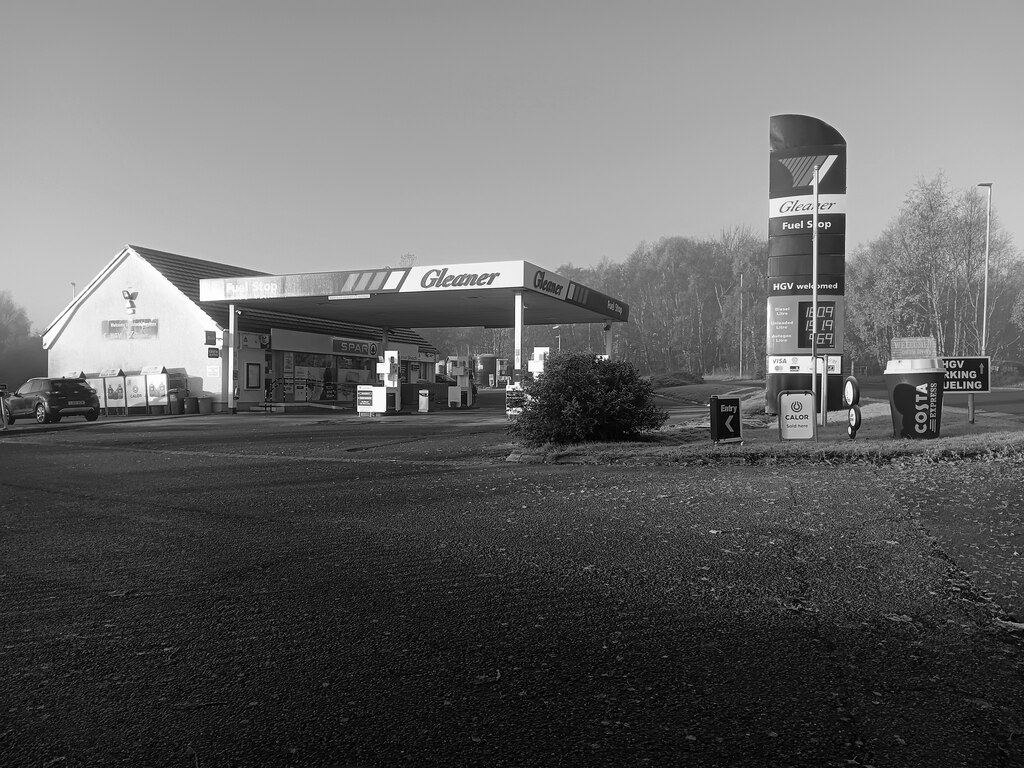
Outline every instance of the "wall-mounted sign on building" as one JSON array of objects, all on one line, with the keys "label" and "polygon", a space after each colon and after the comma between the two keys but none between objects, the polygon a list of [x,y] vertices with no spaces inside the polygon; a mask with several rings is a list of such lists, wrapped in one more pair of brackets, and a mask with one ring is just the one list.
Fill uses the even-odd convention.
[{"label": "wall-mounted sign on building", "polygon": [[371,357],[377,358],[379,346],[378,342],[369,340],[338,337],[332,337],[331,341],[332,345],[332,351],[337,354],[354,356]]},{"label": "wall-mounted sign on building", "polygon": [[101,336],[106,340],[153,339],[158,338],[158,329],[159,323],[157,319],[139,318],[126,318],[122,319],[101,320]]},{"label": "wall-mounted sign on building", "polygon": [[270,343],[270,338],[269,334],[239,333],[239,347],[245,349],[265,349],[269,347]]}]

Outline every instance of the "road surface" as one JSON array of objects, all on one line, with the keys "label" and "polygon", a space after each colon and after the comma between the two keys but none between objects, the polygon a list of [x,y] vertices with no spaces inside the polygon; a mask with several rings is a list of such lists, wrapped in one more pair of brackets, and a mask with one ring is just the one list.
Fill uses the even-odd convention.
[{"label": "road surface", "polygon": [[910,508],[916,474],[856,466],[600,467],[509,464],[502,420],[483,413],[366,419],[326,416],[203,416],[42,430],[29,425],[0,439],[3,490],[0,518],[0,665],[5,683],[0,720],[0,764],[7,766],[624,766],[1009,766],[1022,764],[1022,648],[1018,638],[955,562],[937,550]]}]

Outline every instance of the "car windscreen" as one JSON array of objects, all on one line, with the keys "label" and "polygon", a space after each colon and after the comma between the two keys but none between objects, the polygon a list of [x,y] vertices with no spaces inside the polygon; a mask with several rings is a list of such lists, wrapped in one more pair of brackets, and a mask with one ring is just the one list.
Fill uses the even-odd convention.
[{"label": "car windscreen", "polygon": [[87,394],[91,393],[91,388],[83,382],[79,381],[55,380],[52,383],[52,390],[62,395]]}]

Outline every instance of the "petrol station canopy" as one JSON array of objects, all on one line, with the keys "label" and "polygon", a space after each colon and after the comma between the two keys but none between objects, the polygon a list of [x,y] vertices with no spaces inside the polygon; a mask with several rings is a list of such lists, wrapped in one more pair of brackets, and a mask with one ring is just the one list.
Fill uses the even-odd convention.
[{"label": "petrol station canopy", "polygon": [[273,275],[251,275],[200,280],[200,302],[218,303],[385,328],[482,327],[502,328],[529,325],[627,322],[629,309],[624,302],[525,261],[502,261],[346,271]]}]

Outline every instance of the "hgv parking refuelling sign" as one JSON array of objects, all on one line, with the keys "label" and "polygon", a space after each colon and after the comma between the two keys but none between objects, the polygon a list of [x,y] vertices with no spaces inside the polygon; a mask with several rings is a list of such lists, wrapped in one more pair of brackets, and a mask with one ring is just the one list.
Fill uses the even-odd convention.
[{"label": "hgv parking refuelling sign", "polygon": [[990,356],[980,357],[942,357],[945,373],[943,391],[949,393],[985,394],[990,393]]}]

